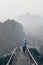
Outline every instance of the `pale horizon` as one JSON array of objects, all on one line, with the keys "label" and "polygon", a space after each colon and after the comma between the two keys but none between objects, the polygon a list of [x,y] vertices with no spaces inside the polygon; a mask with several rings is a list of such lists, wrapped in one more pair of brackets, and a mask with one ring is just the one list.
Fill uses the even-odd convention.
[{"label": "pale horizon", "polygon": [[17,17],[24,14],[29,13],[37,15],[43,16],[43,0],[0,0],[0,21],[2,21],[2,22],[6,20],[7,19],[17,19]]}]

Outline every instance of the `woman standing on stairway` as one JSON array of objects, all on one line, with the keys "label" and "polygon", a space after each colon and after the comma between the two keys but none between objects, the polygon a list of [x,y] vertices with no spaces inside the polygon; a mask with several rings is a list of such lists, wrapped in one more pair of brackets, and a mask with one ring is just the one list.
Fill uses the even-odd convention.
[{"label": "woman standing on stairway", "polygon": [[25,50],[27,49],[27,39],[25,39],[23,43],[23,51],[25,54]]}]

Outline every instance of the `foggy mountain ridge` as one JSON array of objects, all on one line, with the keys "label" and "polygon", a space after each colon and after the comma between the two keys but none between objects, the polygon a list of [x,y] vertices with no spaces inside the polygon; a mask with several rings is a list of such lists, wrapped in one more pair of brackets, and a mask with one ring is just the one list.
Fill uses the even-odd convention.
[{"label": "foggy mountain ridge", "polygon": [[7,20],[3,23],[0,22],[0,55],[1,55],[11,52],[11,50],[17,46],[17,44],[21,44],[22,40],[23,39],[25,34],[24,34],[22,25],[14,20],[13,19],[11,20],[9,19]]},{"label": "foggy mountain ridge", "polygon": [[[18,43],[20,45],[21,45],[25,36],[26,35],[27,37],[29,41],[30,39],[30,41],[34,47],[35,45],[39,46],[36,44],[39,44],[40,40],[39,40],[34,37],[29,33],[27,35],[25,34],[23,30],[23,28],[21,24],[12,19],[12,20],[9,19],[7,20],[3,23],[0,22],[0,56],[6,54],[6,53],[10,53],[12,49],[16,47]],[[27,32],[27,31],[26,30],[26,32]]]},{"label": "foggy mountain ridge", "polygon": [[[23,24],[24,22],[29,25],[30,25],[31,28],[31,25],[33,29],[40,32],[43,31],[42,28],[43,30],[43,17],[42,17],[39,15],[35,15],[28,13],[24,15],[22,15],[18,17],[21,22],[22,20]],[[38,28],[38,29],[37,30],[37,28]]]}]

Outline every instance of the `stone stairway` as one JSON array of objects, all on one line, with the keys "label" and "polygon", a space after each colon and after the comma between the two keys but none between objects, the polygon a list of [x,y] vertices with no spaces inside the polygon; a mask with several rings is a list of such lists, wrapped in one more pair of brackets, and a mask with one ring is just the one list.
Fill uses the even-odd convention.
[{"label": "stone stairway", "polygon": [[28,55],[23,53],[22,48],[20,52],[19,52],[17,60],[16,65],[29,65],[29,59]]}]

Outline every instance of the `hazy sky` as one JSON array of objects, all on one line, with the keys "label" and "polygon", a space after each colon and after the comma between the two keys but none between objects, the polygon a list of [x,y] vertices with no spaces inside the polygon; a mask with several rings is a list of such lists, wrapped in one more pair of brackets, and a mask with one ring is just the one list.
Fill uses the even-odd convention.
[{"label": "hazy sky", "polygon": [[20,15],[23,14],[30,12],[31,13],[43,15],[43,0],[0,0],[0,21],[3,21],[9,18],[18,18],[16,17]]}]

